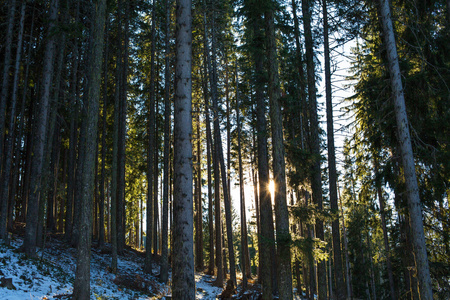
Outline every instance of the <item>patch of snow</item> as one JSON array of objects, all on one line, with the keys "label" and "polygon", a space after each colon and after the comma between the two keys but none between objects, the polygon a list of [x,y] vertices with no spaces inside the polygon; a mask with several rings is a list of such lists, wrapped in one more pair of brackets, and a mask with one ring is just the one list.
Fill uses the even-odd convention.
[{"label": "patch of snow", "polygon": [[[71,295],[73,291],[74,276],[76,268],[76,249],[72,248],[57,240],[49,241],[44,251],[38,252],[38,259],[30,259],[17,250],[24,241],[20,238],[16,238],[11,242],[11,246],[0,245],[0,278],[11,278],[16,290],[10,290],[5,287],[0,287],[0,300],[27,300],[68,299],[62,295]],[[139,277],[150,285],[149,292],[142,292],[119,286],[114,281],[117,276],[108,271],[111,261],[111,254],[103,254],[98,250],[93,248],[91,254],[91,299],[131,299],[135,300],[154,299],[162,299],[171,294],[170,285],[160,284],[156,277],[143,273],[144,258],[128,250],[126,256],[119,256],[118,261],[119,276]],[[211,283],[214,279],[210,276],[196,273],[196,299],[214,299],[221,293],[222,289],[217,287],[213,287]],[[153,268],[155,274],[159,272],[159,266],[154,263]]]}]

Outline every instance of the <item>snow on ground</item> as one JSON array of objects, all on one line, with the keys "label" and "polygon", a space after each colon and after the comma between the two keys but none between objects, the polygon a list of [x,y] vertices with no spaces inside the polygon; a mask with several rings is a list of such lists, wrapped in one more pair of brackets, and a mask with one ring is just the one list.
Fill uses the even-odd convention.
[{"label": "snow on ground", "polygon": [[[57,239],[47,243],[44,253],[38,252],[38,259],[29,259],[17,250],[23,243],[23,239],[17,238],[11,242],[11,246],[0,245],[0,278],[11,278],[16,290],[11,290],[0,286],[0,300],[11,300],[38,299],[42,300],[51,299],[68,299],[67,295],[72,294],[74,277],[76,266],[76,249],[68,247]],[[165,295],[170,295],[170,287],[163,285],[154,277],[143,273],[143,258],[134,252],[128,251],[126,256],[119,256],[118,263],[119,277],[139,278],[150,285],[147,293],[132,290],[113,283],[117,276],[107,271],[111,261],[111,254],[101,254],[98,249],[93,249],[91,259],[91,299],[116,299],[124,300],[165,299]],[[222,290],[211,285],[212,277],[206,275],[196,274],[197,299],[216,299],[216,295],[220,294]],[[159,272],[159,268],[155,263],[154,267],[154,273]]]}]

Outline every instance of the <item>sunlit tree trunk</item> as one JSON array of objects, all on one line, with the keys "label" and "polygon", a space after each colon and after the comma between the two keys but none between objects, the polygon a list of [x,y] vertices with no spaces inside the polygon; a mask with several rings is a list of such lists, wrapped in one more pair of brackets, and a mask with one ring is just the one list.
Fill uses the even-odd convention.
[{"label": "sunlit tree trunk", "polygon": [[[206,38],[206,10],[205,8],[203,16],[205,32],[204,37],[204,54],[202,80],[205,105],[205,118],[207,153],[207,166],[211,166],[212,166],[212,139],[210,123],[209,98],[208,85],[208,66]],[[208,218],[209,224],[208,223],[209,236],[209,252],[208,273],[213,276],[214,273],[215,259],[214,246],[214,211],[213,206],[212,183],[212,175],[211,168],[207,167],[208,189]],[[219,278],[219,281],[223,281],[223,280]]]},{"label": "sunlit tree trunk", "polygon": [[175,79],[174,120],[174,182],[173,187],[174,193],[173,214],[173,231],[174,246],[173,257],[173,276],[172,295],[174,299],[195,299],[194,255],[193,250],[193,199],[192,186],[193,182],[192,161],[192,145],[191,141],[192,129],[191,113],[192,109],[192,83],[191,79],[192,45],[192,27],[191,0],[177,0],[176,17],[176,56]]},{"label": "sunlit tree trunk", "polygon": [[273,167],[274,181],[275,187],[274,191],[276,231],[278,274],[278,287],[280,298],[285,299],[292,299],[292,281],[291,260],[290,245],[291,239],[289,229],[289,218],[286,195],[285,154],[283,135],[283,127],[280,103],[280,95],[281,95],[278,70],[278,59],[276,49],[276,44],[274,24],[274,14],[273,3],[269,2],[270,8],[265,12],[266,30],[266,36],[268,60],[268,91],[270,106],[270,114],[272,137],[272,147]]},{"label": "sunlit tree trunk", "polygon": [[394,105],[397,127],[397,132],[404,174],[410,219],[410,224],[412,235],[412,241],[414,254],[417,270],[417,276],[419,283],[419,288],[421,299],[427,300],[433,298],[432,287],[425,240],[422,216],[422,211],[417,180],[415,172],[415,166],[408,121],[402,84],[395,39],[389,4],[389,0],[379,0],[380,8],[380,16],[383,29],[383,34],[387,55]]},{"label": "sunlit tree trunk", "polygon": [[261,227],[259,252],[260,258],[259,263],[263,296],[263,300],[268,300],[273,298],[274,284],[273,280],[276,275],[274,271],[273,264],[275,260],[274,254],[274,233],[273,218],[271,198],[269,190],[269,171],[268,156],[266,114],[266,105],[263,92],[264,91],[263,62],[261,58],[263,46],[263,36],[260,28],[263,26],[262,21],[262,16],[255,14],[255,18],[253,26],[255,48],[258,47],[255,51],[253,59],[255,62],[256,82],[255,93],[257,109],[256,113],[257,125],[257,141],[258,163],[259,195],[260,207],[260,227]]}]

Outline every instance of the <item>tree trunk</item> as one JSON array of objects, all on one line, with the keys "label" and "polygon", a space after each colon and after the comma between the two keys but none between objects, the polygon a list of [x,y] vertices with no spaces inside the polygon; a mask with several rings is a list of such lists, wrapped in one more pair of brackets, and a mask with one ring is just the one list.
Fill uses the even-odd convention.
[{"label": "tree trunk", "polygon": [[90,299],[90,261],[91,243],[92,221],[92,209],[94,186],[94,171],[96,155],[99,107],[103,46],[104,40],[104,32],[106,8],[106,0],[98,0],[94,5],[92,15],[92,36],[90,48],[90,63],[88,89],[88,108],[85,121],[87,129],[86,143],[81,146],[85,147],[85,158],[82,181],[82,196],[81,200],[82,206],[80,228],[80,237],[77,252],[77,265],[72,299],[77,300]]},{"label": "tree trunk", "polygon": [[388,0],[379,0],[380,6],[380,17],[382,22],[384,42],[386,47],[391,83],[397,127],[397,132],[404,173],[410,220],[410,225],[412,233],[412,241],[417,269],[417,276],[419,283],[419,288],[421,299],[429,300],[433,298],[431,281],[424,233],[421,204],[417,180],[415,172],[415,166],[412,147],[403,89],[394,33],[389,4]]},{"label": "tree trunk", "polygon": [[197,139],[196,164],[196,175],[195,188],[196,210],[195,243],[195,247],[196,253],[195,257],[196,261],[196,270],[203,271],[204,267],[203,256],[203,221],[202,212],[201,181],[201,160],[200,125],[200,105],[198,101],[196,104],[197,115],[196,113],[196,135]]},{"label": "tree trunk", "polygon": [[[129,36],[129,1],[125,1],[124,15],[123,18],[123,29],[121,28],[123,35],[123,43],[120,39],[120,51],[118,56],[121,56],[122,65],[120,77],[121,77],[121,83],[119,93],[120,93],[119,116],[119,128],[118,151],[117,201],[117,249],[119,254],[123,253],[126,241],[125,240],[126,223],[125,200],[125,187],[126,143],[126,136],[127,128],[126,124],[127,106],[127,92],[128,60]],[[119,10],[121,5],[119,3]]]},{"label": "tree trunk", "polygon": [[164,164],[163,175],[162,224],[161,222],[162,232],[161,238],[162,242],[161,255],[160,282],[166,283],[168,279],[168,272],[169,268],[168,259],[168,216],[169,194],[169,167],[170,145],[171,106],[170,97],[170,86],[171,82],[170,77],[170,63],[169,59],[170,51],[170,16],[171,0],[165,0],[165,21],[164,25],[165,29],[165,84],[164,107],[164,156],[163,160]]},{"label": "tree trunk", "polygon": [[50,20],[44,57],[43,60],[44,64],[42,74],[42,83],[38,117],[36,123],[36,130],[34,134],[33,149],[33,156],[31,168],[30,189],[30,193],[28,202],[27,217],[27,221],[25,231],[24,248],[27,255],[31,256],[35,256],[36,238],[38,223],[39,198],[41,189],[41,179],[44,156],[44,149],[46,137],[45,135],[47,127],[50,92],[53,72],[53,64],[55,48],[55,37],[52,32],[55,29],[58,12],[58,8],[59,0],[52,0],[50,7]]},{"label": "tree trunk", "polygon": [[323,9],[324,42],[325,79],[326,97],[327,132],[328,159],[329,179],[329,192],[331,211],[333,217],[332,222],[332,239],[334,270],[334,278],[336,290],[336,295],[337,299],[343,299],[347,298],[345,288],[343,275],[342,260],[339,222],[339,211],[337,195],[337,176],[334,137],[334,130],[331,77],[330,55],[328,27],[328,21],[327,0],[322,1]]},{"label": "tree trunk", "polygon": [[192,127],[191,111],[192,99],[191,65],[192,61],[192,30],[191,0],[177,0],[176,19],[176,57],[175,80],[174,123],[174,182],[173,187],[174,191],[173,216],[174,228],[173,236],[174,242],[173,247],[178,250],[173,252],[173,276],[172,295],[174,299],[195,299],[195,287],[193,241],[193,203],[192,186],[193,182],[192,171],[192,145],[191,141]]},{"label": "tree trunk", "polygon": [[235,262],[232,227],[231,204],[228,187],[227,171],[225,166],[219,120],[218,107],[217,78],[217,65],[215,27],[215,15],[214,0],[213,5],[212,29],[212,55],[211,59],[212,63],[212,70],[210,70],[211,94],[212,92],[214,122],[213,120],[214,132],[214,142],[216,150],[216,155],[219,161],[222,180],[222,186],[224,198],[225,209],[226,227],[230,268],[230,277],[236,287],[236,279]]},{"label": "tree trunk", "polygon": [[[67,169],[68,174],[67,178],[66,201],[66,211],[65,234],[65,239],[70,242],[72,238],[73,223],[74,203],[74,184],[76,154],[77,128],[78,111],[77,98],[78,75],[79,57],[79,45],[78,41],[75,41],[73,47],[73,57],[71,69],[70,94],[70,101],[71,111],[70,115],[69,136],[68,168]],[[79,8],[79,3],[78,1],[75,16],[75,22],[78,22]]]},{"label": "tree trunk", "polygon": [[302,51],[300,41],[300,34],[298,17],[297,12],[297,0],[292,0],[292,6],[294,25],[294,33],[296,48],[295,50],[297,58],[296,61],[298,65],[298,75],[296,78],[298,81],[300,96],[300,100],[299,98],[300,104],[299,118],[300,128],[300,143],[301,149],[305,149],[304,142],[305,142],[304,129],[304,124],[303,117],[305,112],[304,109],[304,105],[306,98],[305,91],[306,89],[304,79],[304,74],[302,58]]},{"label": "tree trunk", "polygon": [[156,8],[155,1],[153,1],[152,13],[151,42],[151,60],[150,83],[149,113],[148,120],[148,149],[147,182],[147,205],[146,247],[146,253],[144,269],[148,273],[152,274],[152,250],[153,238],[152,240],[153,228],[154,209],[153,198],[153,178],[154,174],[153,170],[155,165],[153,152],[155,148],[155,138],[154,134],[156,125],[155,120],[155,87],[154,83],[155,73],[155,33],[156,29],[155,25],[156,19]]},{"label": "tree trunk", "polygon": [[108,53],[109,49],[108,30],[108,20],[106,20],[104,41],[105,45],[104,53],[103,88],[103,92],[102,97],[103,101],[102,120],[102,129],[101,152],[101,171],[99,189],[100,187],[99,212],[99,240],[98,244],[101,249],[104,245],[105,239],[105,228],[104,224],[105,220],[104,213],[105,205],[105,188],[106,166],[106,152],[107,116],[108,93],[107,89],[108,85]]},{"label": "tree trunk", "polygon": [[[24,22],[26,3],[27,2],[23,1],[21,7],[18,38],[16,52],[16,56],[14,72],[13,87],[11,101],[9,126],[8,127],[8,132],[6,135],[5,151],[4,160],[2,160],[1,152],[4,148],[0,148],[0,177],[2,180],[2,188],[0,191],[0,201],[1,205],[0,210],[0,239],[4,239],[7,238],[7,228],[8,210],[9,189],[9,185],[11,176],[16,176],[16,174],[12,174],[13,142],[15,139],[15,123],[16,113],[17,95],[20,65],[22,45],[23,38]],[[3,139],[3,132],[0,130],[0,139]],[[13,207],[14,203],[9,203],[9,207]],[[8,78],[10,74],[3,73]],[[14,199],[14,195],[12,195],[11,199]],[[3,168],[1,166],[4,161]],[[6,46],[10,48],[10,45]],[[0,147],[2,147],[1,142]]]},{"label": "tree trunk", "polygon": [[[122,61],[118,55],[116,55],[116,61],[115,80],[116,84],[114,94],[114,114],[113,137],[113,148],[111,172],[111,225],[110,223],[112,256],[111,268],[113,273],[117,273],[118,239],[117,224],[120,219],[117,214],[118,208],[118,173],[119,133],[120,99],[121,82],[120,77],[121,75]],[[121,25],[119,23],[117,31],[120,38],[121,36]],[[118,12],[117,18],[120,23],[121,17]]]},{"label": "tree trunk", "polygon": [[385,249],[386,261],[386,265],[388,276],[389,281],[390,293],[391,300],[395,300],[396,299],[392,267],[390,256],[390,249],[388,237],[388,233],[386,221],[385,202],[383,195],[383,191],[381,186],[381,182],[379,177],[378,168],[379,168],[378,161],[376,154],[374,154],[374,163],[375,181],[380,208],[381,223],[383,232],[383,238]]},{"label": "tree trunk", "polygon": [[[10,76],[9,76],[11,65],[11,57],[12,43],[14,23],[15,12],[16,4],[16,0],[10,0],[8,7],[8,22],[5,43],[4,59],[2,79],[2,85],[0,97],[0,174],[1,174],[3,162],[3,155],[4,145],[3,145],[6,115],[6,109],[8,96],[9,84]],[[4,236],[0,236],[0,239],[4,239]],[[0,234],[4,234],[1,231]]]},{"label": "tree trunk", "polygon": [[261,58],[263,54],[262,36],[261,29],[263,27],[261,15],[258,14],[255,18],[253,29],[254,35],[255,51],[253,59],[255,63],[256,83],[255,95],[257,108],[256,114],[257,122],[257,141],[258,163],[259,192],[260,210],[260,221],[261,233],[259,239],[259,256],[260,254],[259,264],[262,287],[262,296],[264,300],[270,300],[273,298],[274,284],[273,279],[277,275],[274,271],[273,264],[275,260],[274,251],[275,244],[271,196],[268,189],[269,183],[269,173],[268,156],[266,114],[265,109],[266,105],[263,94],[264,86],[263,62]]},{"label": "tree trunk", "polygon": [[[258,185],[258,177],[256,169],[257,165],[256,155],[252,159],[252,174],[253,188],[255,204],[256,224],[257,230],[258,244],[258,248],[260,249],[261,245],[261,241],[260,236],[261,232],[260,227],[261,226],[260,221],[260,206],[259,202]],[[256,137],[255,130],[253,127],[252,137],[253,141],[253,145],[256,145]],[[258,281],[261,282],[261,279],[260,268],[258,265],[256,274],[257,272]],[[261,262],[260,251],[258,251],[258,258]],[[251,151],[251,155],[253,154],[254,156],[254,151]],[[253,106],[252,109],[254,110]]]},{"label": "tree trunk", "polygon": [[274,197],[275,207],[277,254],[278,272],[278,286],[280,298],[285,299],[293,299],[292,282],[291,259],[290,246],[291,238],[289,230],[289,215],[287,205],[286,191],[285,160],[285,151],[283,141],[283,127],[280,103],[280,87],[278,69],[278,60],[276,50],[276,44],[274,24],[274,18],[273,3],[270,3],[270,7],[265,13],[267,50],[268,58],[268,73],[269,77],[268,88],[268,92],[270,104],[270,113],[272,138],[273,171],[274,177],[275,193]]},{"label": "tree trunk", "polygon": [[241,146],[241,128],[240,119],[239,96],[239,79],[237,65],[236,63],[236,113],[238,140],[238,153],[239,175],[240,200],[241,220],[241,258],[242,280],[242,287],[244,290],[248,288],[247,278],[249,274],[250,265],[249,260],[248,237],[247,231],[246,210],[245,200],[244,193],[244,181],[242,161]]},{"label": "tree trunk", "polygon": [[[159,157],[159,143],[158,126],[158,122],[155,117],[155,125],[154,134],[155,138],[154,155],[154,168],[153,170],[154,174],[153,178],[154,190],[153,188],[154,194],[154,199],[153,203],[154,207],[153,215],[153,252],[155,256],[158,254],[158,225],[159,221],[158,202],[158,183],[159,167],[158,163]],[[158,99],[155,94],[155,116],[158,115],[158,109],[159,105],[158,103]],[[154,79],[156,81],[156,75]],[[156,89],[155,92],[156,94]]]},{"label": "tree trunk", "polygon": [[[348,248],[347,239],[346,228],[345,224],[344,213],[341,200],[340,201],[340,210],[342,222],[343,248],[344,246],[343,250],[345,255],[345,260],[344,267],[346,280],[345,281],[346,287],[347,297],[352,298],[351,282],[350,269],[349,255]],[[339,194],[339,199],[341,199],[340,195]]]},{"label": "tree trunk", "polygon": [[[317,108],[317,104],[315,80],[315,72],[312,34],[311,23],[311,0],[302,0],[302,6],[304,26],[306,55],[308,86],[308,91],[310,118],[311,153],[315,158],[312,167],[312,175],[311,184],[313,201],[319,211],[323,209],[321,172],[320,165],[320,149],[319,126]],[[326,274],[325,261],[319,261],[318,264],[317,274],[318,282],[318,300],[326,299],[327,295]],[[324,241],[324,231],[323,220],[317,219],[315,227],[316,236],[319,240]]]},{"label": "tree trunk", "polygon": [[[210,122],[209,100],[208,87],[208,60],[206,33],[207,29],[206,24],[206,7],[204,7],[203,20],[204,18],[204,52],[202,80],[205,105],[205,113],[207,154],[207,166],[212,166],[211,157],[212,159],[212,140]],[[208,219],[209,241],[209,254],[208,273],[213,276],[214,272],[214,268],[215,264],[214,256],[214,222],[213,224],[214,216],[213,206],[212,183],[212,175],[211,168],[207,167],[208,189]]]}]

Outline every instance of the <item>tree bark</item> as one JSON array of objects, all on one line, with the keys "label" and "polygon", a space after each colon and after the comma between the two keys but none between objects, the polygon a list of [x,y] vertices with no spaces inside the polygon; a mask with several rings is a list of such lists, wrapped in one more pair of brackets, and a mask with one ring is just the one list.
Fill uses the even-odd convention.
[{"label": "tree bark", "polygon": [[[204,11],[203,15],[204,27],[204,52],[202,80],[203,87],[203,91],[205,106],[205,118],[207,153],[207,165],[210,166],[212,165],[212,139],[210,123],[209,98],[208,89],[208,60],[206,32],[207,32],[206,21],[206,11],[205,0],[204,3]],[[214,273],[215,259],[214,250],[214,219],[212,187],[212,174],[211,169],[210,167],[207,168],[208,188],[208,219],[209,241],[209,252],[208,273],[213,276]]]},{"label": "tree bark", "polygon": [[[311,153],[315,158],[312,167],[312,175],[311,184],[313,201],[319,211],[323,210],[322,189],[322,184],[320,164],[320,150],[319,127],[317,108],[317,104],[315,80],[314,54],[311,24],[311,0],[302,0],[303,21],[304,25],[306,56],[308,84],[308,93],[310,117],[310,127]],[[326,299],[327,295],[326,272],[325,262],[320,260],[317,264],[318,282],[318,300]],[[323,221],[317,218],[315,226],[316,237],[322,241],[324,241],[324,230]]]},{"label": "tree bark", "polygon": [[421,299],[432,299],[433,297],[431,280],[424,233],[421,204],[417,180],[415,172],[415,166],[410,134],[403,89],[394,33],[389,4],[388,0],[379,0],[380,8],[380,17],[382,22],[384,42],[386,46],[394,105],[394,110],[396,118],[398,139],[404,173],[410,220],[410,224],[412,235],[412,241],[417,270],[417,276],[419,283],[419,288]]},{"label": "tree bark", "polygon": [[302,58],[302,51],[300,41],[300,34],[298,17],[297,12],[297,0],[292,0],[292,6],[294,25],[294,34],[296,47],[295,52],[297,57],[296,62],[298,65],[298,75],[295,79],[298,81],[300,96],[299,114],[300,132],[300,143],[301,149],[305,149],[304,143],[305,141],[305,129],[303,117],[305,112],[304,108],[304,104],[306,99],[306,94],[305,92],[306,88],[304,80],[304,72]]},{"label": "tree bark", "polygon": [[[5,147],[4,160],[2,160],[1,152],[4,148],[0,148],[0,174],[2,181],[2,188],[0,191],[0,201],[1,205],[0,210],[0,239],[4,239],[7,238],[7,228],[8,210],[9,189],[9,185],[11,176],[15,176],[15,174],[11,174],[12,168],[13,142],[15,138],[15,124],[17,100],[17,95],[20,65],[22,45],[23,38],[24,22],[26,3],[27,2],[23,1],[21,7],[18,38],[17,42],[15,66],[14,69],[13,88],[12,92],[10,112],[9,111],[10,117],[8,131],[5,138]],[[0,139],[3,139],[3,134],[0,134]],[[13,203],[9,203],[9,207],[12,207]],[[3,74],[5,75],[9,78],[9,74]],[[1,166],[4,161],[3,168]],[[11,47],[8,44],[7,47]],[[1,143],[0,147],[2,147]]]},{"label": "tree bark", "polygon": [[269,184],[268,145],[267,144],[266,105],[263,94],[264,90],[264,83],[263,62],[261,58],[263,55],[263,38],[261,30],[263,26],[262,21],[262,16],[258,13],[255,17],[253,28],[255,53],[253,53],[253,61],[255,62],[256,84],[255,93],[257,109],[256,113],[257,125],[257,140],[258,166],[260,213],[259,212],[261,232],[259,238],[259,256],[260,254],[259,264],[262,287],[262,296],[264,300],[271,300],[275,289],[274,278],[276,278],[276,272],[274,272],[273,263],[275,262],[274,251],[275,244],[271,196],[268,188]]},{"label": "tree bark", "polygon": [[381,222],[383,233],[383,238],[385,249],[386,261],[386,265],[388,276],[389,281],[390,293],[391,300],[395,300],[396,299],[394,283],[393,275],[392,270],[392,265],[390,257],[390,249],[388,237],[388,233],[386,221],[385,200],[383,196],[383,192],[379,175],[378,170],[379,168],[378,159],[375,153],[374,156],[374,163],[375,181],[378,199],[379,200],[380,210]]},{"label": "tree bark", "polygon": [[92,221],[92,210],[94,186],[94,173],[96,154],[100,92],[102,61],[102,55],[104,40],[104,34],[106,7],[106,0],[99,0],[94,4],[92,15],[92,36],[90,49],[90,62],[88,90],[88,108],[86,116],[87,133],[85,147],[85,158],[82,181],[82,196],[81,200],[82,206],[80,228],[80,237],[77,252],[77,265],[75,277],[73,295],[72,299],[77,300],[90,299],[90,259],[91,243]]},{"label": "tree bark", "polygon": [[[74,203],[74,184],[76,154],[77,136],[77,125],[76,127],[78,116],[77,94],[78,78],[79,54],[79,45],[78,41],[75,41],[73,47],[73,57],[71,69],[70,94],[70,103],[71,109],[69,131],[69,142],[68,165],[67,170],[68,174],[67,178],[66,201],[66,211],[65,234],[65,239],[70,242],[72,238]],[[79,12],[79,3],[78,1],[75,16],[75,22],[78,22]]]},{"label": "tree bark", "polygon": [[169,59],[170,51],[170,16],[171,0],[165,0],[165,21],[164,25],[165,29],[165,84],[164,107],[164,156],[163,160],[164,164],[163,175],[163,188],[162,225],[161,223],[162,233],[161,237],[162,241],[161,256],[160,281],[166,283],[168,279],[168,272],[169,268],[168,259],[168,216],[169,194],[169,167],[170,145],[171,106],[170,97],[170,86],[171,82],[170,77],[170,63]]},{"label": "tree bark", "polygon": [[195,247],[196,253],[195,257],[196,261],[196,270],[203,271],[204,267],[203,254],[203,219],[202,214],[201,179],[201,160],[200,125],[200,105],[198,101],[196,104],[197,115],[196,113],[196,135],[197,139],[196,164],[196,172],[195,189],[196,207],[196,211],[195,242]]},{"label": "tree bark", "polygon": [[241,258],[242,280],[242,287],[244,290],[248,288],[247,278],[249,274],[250,265],[249,260],[248,239],[247,228],[246,213],[246,209],[244,193],[244,181],[242,161],[241,144],[241,128],[240,119],[239,96],[239,88],[238,90],[239,82],[238,70],[236,65],[236,113],[238,140],[238,153],[239,175],[240,202],[241,218]]},{"label": "tree bark", "polygon": [[[2,87],[0,97],[0,175],[2,170],[3,160],[3,152],[4,148],[3,141],[5,126],[6,114],[6,108],[8,96],[9,84],[10,77],[9,74],[11,66],[11,56],[14,21],[16,4],[16,0],[10,0],[8,7],[8,21],[7,29],[6,33],[4,59],[2,79]],[[4,239],[5,237],[0,236],[0,239]]]},{"label": "tree bark", "polygon": [[337,299],[344,299],[347,297],[344,283],[342,263],[341,242],[340,238],[339,217],[339,211],[337,195],[337,176],[334,137],[334,129],[332,95],[331,75],[330,56],[329,42],[328,21],[327,0],[322,1],[323,15],[324,37],[324,50],[325,72],[326,104],[327,128],[328,163],[329,179],[329,192],[331,211],[333,217],[332,222],[332,239],[334,271],[334,278],[336,290],[336,295]]},{"label": "tree bark", "polygon": [[59,0],[52,0],[50,7],[50,21],[47,35],[47,39],[44,57],[44,64],[42,74],[42,83],[38,116],[36,124],[36,130],[34,135],[33,148],[33,158],[31,164],[30,193],[28,202],[27,217],[27,221],[25,231],[24,248],[27,255],[31,256],[35,256],[36,242],[36,236],[38,224],[38,217],[39,199],[41,187],[41,179],[44,156],[45,136],[48,120],[48,114],[50,93],[53,71],[53,64],[55,48],[55,37],[53,32],[57,18]]},{"label": "tree bark", "polygon": [[191,0],[177,0],[176,15],[176,51],[174,121],[174,182],[173,187],[174,191],[173,216],[174,228],[173,236],[174,242],[173,247],[178,250],[173,252],[173,276],[172,295],[174,299],[195,299],[194,255],[193,250],[193,203],[192,186],[193,182],[192,161],[192,145],[191,141],[192,129],[191,108],[192,102],[192,82],[191,78],[192,50],[192,29]]},{"label": "tree bark", "polygon": [[274,4],[270,0],[269,9],[265,11],[266,31],[266,36],[268,60],[268,91],[270,107],[270,114],[272,137],[272,145],[273,167],[274,183],[275,187],[274,191],[276,231],[278,274],[278,287],[280,298],[285,299],[293,299],[292,282],[291,259],[290,246],[291,238],[289,230],[289,215],[287,205],[286,191],[285,160],[285,151],[283,141],[283,127],[280,103],[280,87],[278,69],[278,60],[276,50],[276,44],[274,22]]},{"label": "tree bark", "polygon": [[[120,39],[120,50],[118,56],[121,56],[122,65],[120,77],[121,83],[119,93],[120,93],[119,126],[118,153],[117,200],[117,249],[119,254],[123,253],[126,241],[125,240],[126,223],[125,200],[125,191],[126,147],[126,138],[127,128],[126,124],[127,106],[127,86],[128,68],[129,34],[129,22],[130,6],[129,1],[124,1],[125,7],[124,9],[119,3],[119,9],[125,10],[122,22],[124,22],[122,31],[123,35],[123,43]],[[122,1],[119,2],[123,5]]]},{"label": "tree bark", "polygon": [[236,282],[235,259],[233,241],[232,224],[231,207],[231,203],[229,195],[227,173],[225,166],[219,120],[218,107],[217,78],[217,64],[216,47],[215,24],[215,13],[214,0],[213,3],[212,32],[212,55],[211,59],[212,63],[212,70],[210,70],[211,93],[213,102],[213,114],[214,118],[213,122],[214,132],[214,142],[216,151],[216,155],[220,165],[220,169],[222,180],[222,186],[224,198],[225,209],[226,227],[228,247],[228,251],[230,266],[230,278],[236,287]]},{"label": "tree bark", "polygon": [[104,52],[103,79],[103,92],[102,97],[103,101],[102,118],[102,128],[101,151],[101,171],[99,187],[100,198],[99,201],[99,240],[98,244],[101,249],[104,246],[105,238],[105,228],[104,224],[105,220],[104,214],[105,204],[105,188],[106,166],[106,152],[107,116],[108,93],[107,89],[108,85],[108,53],[109,49],[108,30],[108,21],[106,18],[104,42],[105,46]]},{"label": "tree bark", "polygon": [[155,72],[155,49],[156,13],[156,8],[155,1],[153,1],[152,14],[151,37],[151,59],[150,82],[150,87],[148,121],[148,150],[147,157],[148,161],[147,170],[147,207],[146,211],[147,215],[146,238],[146,253],[144,269],[148,273],[152,274],[152,252],[153,238],[152,240],[153,230],[154,207],[153,198],[153,179],[154,173],[153,171],[155,162],[153,152],[155,148],[155,138],[154,134],[155,130],[155,88],[154,84]]}]

